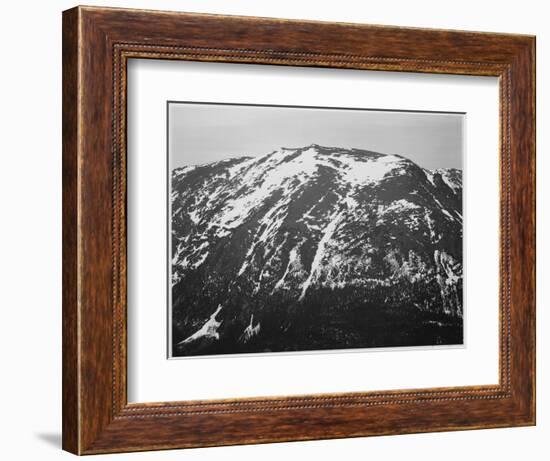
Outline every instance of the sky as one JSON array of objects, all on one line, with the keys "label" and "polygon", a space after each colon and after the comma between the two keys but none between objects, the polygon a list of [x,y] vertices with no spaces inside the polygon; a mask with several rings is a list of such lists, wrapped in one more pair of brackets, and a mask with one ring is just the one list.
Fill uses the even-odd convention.
[{"label": "sky", "polygon": [[214,162],[232,157],[264,155],[282,147],[292,148],[316,144],[332,147],[360,148],[387,154],[400,154],[426,169],[447,168],[462,168],[464,113],[407,112],[364,109],[305,108],[299,107],[239,105],[170,102],[168,111],[170,168]]}]

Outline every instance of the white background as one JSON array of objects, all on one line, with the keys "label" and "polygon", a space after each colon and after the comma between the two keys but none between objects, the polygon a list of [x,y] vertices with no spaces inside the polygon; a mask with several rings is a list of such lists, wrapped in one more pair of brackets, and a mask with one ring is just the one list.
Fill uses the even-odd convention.
[{"label": "white background", "polygon": [[[3,55],[0,91],[1,137],[0,198],[2,221],[0,244],[0,302],[2,317],[0,324],[0,349],[2,353],[2,377],[0,389],[3,400],[0,413],[1,457],[7,459],[69,459],[71,455],[60,452],[61,397],[61,11],[74,5],[68,1],[5,3],[0,18],[0,30]],[[268,0],[196,1],[111,1],[109,5],[294,18],[537,34],[538,82],[537,96],[538,116],[538,276],[538,427],[339,440],[119,455],[114,459],[255,460],[347,458],[351,459],[466,460],[488,456],[498,460],[547,459],[550,434],[550,379],[548,361],[550,351],[548,305],[548,289],[544,285],[550,254],[542,236],[550,232],[550,221],[543,212],[550,196],[550,182],[541,179],[550,172],[542,153],[548,149],[550,137],[542,128],[550,125],[550,96],[544,84],[550,77],[550,33],[545,2],[530,0],[520,2],[464,0],[458,3],[434,1],[389,1],[385,2]]]},{"label": "white background", "polygon": [[[140,402],[364,391],[466,385],[489,385],[498,383],[498,293],[499,111],[497,78],[284,67],[214,63],[139,60],[130,63],[128,70],[128,242],[128,399],[133,402]],[[166,100],[193,100],[203,101],[383,108],[465,112],[465,257],[465,347],[411,348],[396,350],[362,350],[330,352],[209,357],[166,360],[166,115]]]}]

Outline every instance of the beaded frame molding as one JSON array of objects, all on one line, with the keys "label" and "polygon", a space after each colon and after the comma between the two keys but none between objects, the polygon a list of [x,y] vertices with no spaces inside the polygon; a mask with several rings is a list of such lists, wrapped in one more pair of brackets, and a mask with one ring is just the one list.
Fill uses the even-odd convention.
[{"label": "beaded frame molding", "polygon": [[[530,36],[348,24],[89,7],[77,7],[63,12],[63,449],[78,454],[86,454],[422,432],[533,425],[535,417],[535,38]],[[500,266],[499,385],[280,397],[128,404],[126,389],[126,62],[132,58],[266,64],[450,74],[496,76],[500,86]]]}]

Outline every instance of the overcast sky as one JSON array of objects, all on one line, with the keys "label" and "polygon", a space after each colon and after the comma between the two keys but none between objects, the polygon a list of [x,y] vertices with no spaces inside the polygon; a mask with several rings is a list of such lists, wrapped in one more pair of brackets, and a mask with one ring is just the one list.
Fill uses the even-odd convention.
[{"label": "overcast sky", "polygon": [[443,168],[462,168],[463,130],[464,114],[455,114],[337,109],[299,108],[268,106],[232,105],[170,102],[169,107],[169,148],[172,168],[189,165],[209,163],[231,157],[263,155],[281,147],[302,147],[313,143],[331,147],[362,148],[386,154],[400,154],[428,169]]}]

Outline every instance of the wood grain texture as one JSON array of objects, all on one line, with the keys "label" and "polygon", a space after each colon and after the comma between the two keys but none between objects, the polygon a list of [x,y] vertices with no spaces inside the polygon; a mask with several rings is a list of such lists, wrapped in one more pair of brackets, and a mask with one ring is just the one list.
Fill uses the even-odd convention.
[{"label": "wood grain texture", "polygon": [[[298,440],[529,425],[535,422],[535,233],[534,37],[525,36],[344,24],[84,7],[63,12],[63,25],[63,445],[66,450],[80,454]],[[401,391],[141,404],[127,404],[126,390],[126,62],[133,58],[209,61],[498,76],[500,80],[501,181],[500,380],[499,385]]]}]

